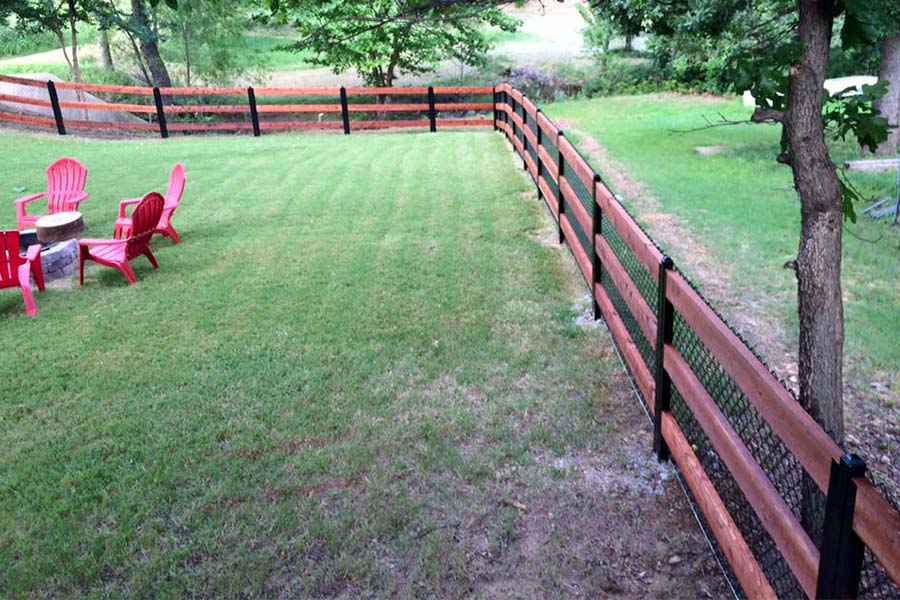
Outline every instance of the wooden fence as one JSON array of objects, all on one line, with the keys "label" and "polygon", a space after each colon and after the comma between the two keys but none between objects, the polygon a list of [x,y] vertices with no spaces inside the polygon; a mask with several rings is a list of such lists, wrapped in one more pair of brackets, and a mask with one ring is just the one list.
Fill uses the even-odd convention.
[{"label": "wooden fence", "polygon": [[[428,87],[382,88],[367,87],[333,88],[160,88],[42,81],[0,74],[0,82],[41,89],[41,93],[32,95],[0,94],[0,102],[12,105],[39,107],[53,117],[0,110],[0,120],[53,129],[64,136],[69,129],[157,133],[165,138],[171,132],[246,131],[258,136],[264,131],[305,130],[342,130],[346,135],[355,130],[397,128],[448,128],[493,126],[493,87]],[[60,91],[72,94],[81,92],[109,96],[104,100],[60,99]],[[103,118],[111,113],[126,115],[128,120]],[[81,113],[75,119],[71,113]]]},{"label": "wooden fence", "polygon": [[900,597],[900,514],[865,475],[865,464],[857,457],[845,454],[801,407],[795,398],[681,274],[628,213],[559,127],[519,91],[505,84],[495,88],[496,126],[509,139],[557,224],[560,242],[568,245],[593,295],[595,316],[604,319],[642,399],[654,421],[654,450],[661,459],[672,458],[741,589],[750,598],[797,597]]}]

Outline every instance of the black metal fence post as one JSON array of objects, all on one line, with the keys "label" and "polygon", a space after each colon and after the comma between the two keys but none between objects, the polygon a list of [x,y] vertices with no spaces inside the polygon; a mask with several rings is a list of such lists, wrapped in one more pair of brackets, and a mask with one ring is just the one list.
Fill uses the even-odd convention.
[{"label": "black metal fence post", "polygon": [[493,121],[493,130],[496,132],[498,129],[498,121],[497,98],[498,94],[495,85],[492,89],[492,99]]},{"label": "black metal fence post", "polygon": [[564,200],[562,190],[562,178],[564,175],[564,157],[561,149],[563,140],[565,137],[564,133],[560,129],[557,141],[557,157],[558,161],[557,166],[557,215],[558,235],[559,243],[562,244],[565,240],[563,230],[561,224],[561,219],[564,212]]},{"label": "black metal fence post", "polygon": [[597,299],[596,286],[601,283],[601,270],[602,264],[597,249],[596,240],[598,236],[602,234],[602,212],[597,201],[597,190],[598,186],[602,181],[600,175],[595,173],[593,179],[593,186],[591,191],[593,212],[592,219],[592,235],[591,239],[592,257],[592,275],[591,294],[593,301],[593,315],[595,320],[600,319],[602,315]]},{"label": "black metal fence post", "polygon": [[539,120],[537,117],[542,111],[538,108],[536,111],[536,120],[535,118],[536,128],[537,147],[535,148],[535,152],[537,159],[537,175],[535,179],[535,183],[537,188],[538,198],[543,200],[543,193],[539,184],[541,176],[543,175],[544,169],[543,162],[539,150],[541,148],[543,140],[542,131]]},{"label": "black metal fence post", "polygon": [[436,132],[436,121],[435,98],[434,91],[433,87],[429,86],[428,89],[428,114],[431,132]]},{"label": "black metal fence post", "polygon": [[671,410],[671,381],[664,367],[664,351],[666,344],[671,344],[673,339],[674,307],[668,299],[666,293],[667,279],[668,272],[673,268],[673,261],[665,255],[660,262],[658,280],[657,319],[657,332],[655,366],[654,426],[653,437],[653,449],[659,461],[664,461],[668,460],[670,453],[662,434],[662,414]]},{"label": "black metal fence post", "polygon": [[247,88],[247,92],[253,130],[253,135],[258,138],[261,134],[256,100],[254,88],[252,86]]},{"label": "black metal fence post", "polygon": [[816,598],[856,598],[858,594],[865,546],[852,528],[857,488],[853,478],[865,476],[866,470],[865,462],[858,456],[853,454],[844,454],[839,461],[832,461],[825,512],[825,516],[816,591]]},{"label": "black metal fence post", "polygon": [[346,88],[342,86],[340,89],[340,97],[343,128],[344,135],[350,135],[350,126],[349,111]]},{"label": "black metal fence post", "polygon": [[[520,104],[522,111],[522,132],[523,154],[522,156],[523,160],[523,170],[527,171],[528,167],[527,162],[525,158],[528,154],[529,146],[526,130],[528,127],[528,115],[524,103]],[[523,101],[526,98],[523,95]]]},{"label": "black metal fence post", "polygon": [[66,135],[66,130],[56,88],[54,83],[51,79],[47,81],[47,86],[49,98],[52,105],[52,109],[58,132],[59,135]]},{"label": "black metal fence post", "polygon": [[168,132],[162,98],[160,90],[158,87],[153,87],[153,93],[155,102],[160,134],[163,139],[168,138]]}]

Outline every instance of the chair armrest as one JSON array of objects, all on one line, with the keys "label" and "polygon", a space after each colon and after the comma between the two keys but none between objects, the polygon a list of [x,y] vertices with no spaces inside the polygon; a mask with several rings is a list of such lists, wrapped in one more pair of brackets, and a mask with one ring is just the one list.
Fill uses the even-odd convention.
[{"label": "chair armrest", "polygon": [[27,249],[26,260],[29,262],[39,262],[41,257],[41,253],[42,247],[39,243],[34,245],[30,245]]},{"label": "chair armrest", "polygon": [[119,206],[119,212],[118,217],[123,218],[127,216],[126,210],[128,206],[136,204],[140,202],[141,198],[132,198],[120,201]]},{"label": "chair armrest", "polygon": [[44,193],[39,193],[19,198],[14,200],[14,204],[18,207],[22,207],[23,208],[26,203],[32,202],[47,195]]},{"label": "chair armrest", "polygon": [[76,205],[88,199],[89,195],[85,192],[81,191],[82,192],[75,193],[69,201],[72,202],[76,204]]},{"label": "chair armrest", "polygon": [[78,240],[78,246],[110,246],[120,244],[125,244],[127,240],[99,239],[86,238]]}]

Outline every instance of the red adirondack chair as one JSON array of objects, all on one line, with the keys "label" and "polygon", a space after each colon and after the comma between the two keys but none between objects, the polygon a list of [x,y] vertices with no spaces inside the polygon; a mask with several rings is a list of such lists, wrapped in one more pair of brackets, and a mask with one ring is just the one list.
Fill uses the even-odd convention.
[{"label": "red adirondack chair", "polygon": [[0,289],[20,287],[28,316],[36,316],[37,310],[31,286],[30,275],[33,274],[38,288],[41,292],[45,290],[41,261],[41,245],[32,245],[28,247],[26,257],[21,257],[19,253],[20,249],[19,232],[15,230],[9,231],[0,231]]},{"label": "red adirondack chair", "polygon": [[[186,179],[183,163],[177,163],[171,171],[169,183],[165,198],[165,204],[161,219],[153,233],[159,233],[171,238],[177,244],[181,241],[177,232],[171,224],[171,217],[179,205],[184,191]],[[140,202],[139,198],[122,200],[119,205],[119,213],[115,224],[114,237],[120,239],[129,237],[132,225],[132,218],[128,217],[126,211],[128,206]]]},{"label": "red adirondack chair", "polygon": [[78,205],[89,197],[84,191],[87,174],[87,169],[82,163],[73,158],[61,158],[50,165],[47,169],[47,192],[28,196],[14,200],[17,213],[17,228],[21,230],[33,227],[38,219],[45,215],[30,215],[26,213],[26,205],[41,198],[46,198],[48,214],[78,210]]},{"label": "red adirondack chair", "polygon": [[156,269],[159,265],[148,245],[163,212],[164,200],[158,192],[150,192],[137,204],[132,215],[132,231],[126,239],[79,239],[80,269],[79,285],[84,284],[84,265],[87,260],[92,260],[106,266],[117,269],[123,274],[130,284],[136,283],[136,278],[130,262],[141,255],[145,255]]}]

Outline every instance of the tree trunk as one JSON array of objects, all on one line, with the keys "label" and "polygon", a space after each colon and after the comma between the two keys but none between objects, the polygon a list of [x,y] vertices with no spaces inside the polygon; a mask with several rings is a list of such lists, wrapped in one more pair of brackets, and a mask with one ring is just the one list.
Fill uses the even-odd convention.
[{"label": "tree trunk", "polygon": [[108,30],[104,28],[98,28],[98,40],[101,52],[101,59],[103,67],[106,71],[112,71],[114,67],[111,49],[108,34]]},{"label": "tree trunk", "polygon": [[633,36],[630,34],[626,34],[625,37],[625,43],[624,50],[628,51],[632,51],[633,49]]},{"label": "tree trunk", "polygon": [[182,33],[184,53],[185,60],[186,80],[185,82],[187,87],[191,87],[191,65],[190,44],[189,40],[190,36],[188,24],[184,23],[182,26]]},{"label": "tree trunk", "polygon": [[[788,146],[788,156],[801,206],[801,230],[796,267],[798,286],[799,333],[799,375],[800,403],[838,444],[843,442],[842,365],[844,333],[841,287],[842,191],[825,142],[823,118],[823,87],[829,63],[829,47],[832,34],[834,0],[798,0],[799,16],[799,32],[803,48],[799,61],[791,67],[788,88],[788,107],[784,123]],[[804,499],[801,516],[804,525],[815,541],[818,537],[823,513],[822,496],[813,480],[804,473]]]},{"label": "tree trunk", "polygon": [[68,0],[68,15],[71,39],[71,70],[75,83],[81,83],[82,79],[78,57],[77,23],[76,0]]},{"label": "tree trunk", "polygon": [[[140,46],[146,63],[150,71],[154,87],[171,87],[171,79],[165,63],[160,55],[157,36],[148,17],[142,0],[131,0],[133,19],[139,30]],[[166,96],[165,100],[169,103],[170,97]]]},{"label": "tree trunk", "polygon": [[883,155],[889,155],[897,153],[900,148],[900,34],[884,39],[882,46],[879,75],[879,81],[886,81],[890,83],[885,95],[875,103],[876,107],[895,129],[890,130],[887,140],[878,147],[876,154]]}]

